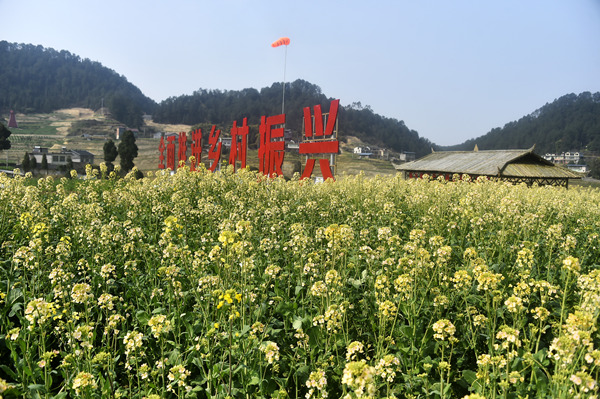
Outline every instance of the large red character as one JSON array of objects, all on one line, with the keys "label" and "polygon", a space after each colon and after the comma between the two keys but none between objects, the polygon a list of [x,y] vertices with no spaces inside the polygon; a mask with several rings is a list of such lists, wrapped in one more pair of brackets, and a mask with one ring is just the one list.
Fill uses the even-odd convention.
[{"label": "large red character", "polygon": [[210,144],[208,158],[215,160],[212,164],[209,169],[210,171],[214,172],[220,160],[222,144],[219,139],[221,130],[216,130],[216,126],[213,125],[210,132],[209,137],[209,146]]},{"label": "large red character", "polygon": [[167,137],[167,168],[171,170],[175,170],[175,141],[177,140],[177,136],[176,135],[172,135]]},{"label": "large red character", "polygon": [[[284,156],[284,146],[285,144],[283,140],[284,134],[285,114],[282,114],[268,117],[262,116],[259,130],[260,136],[260,144],[258,153],[259,157],[259,172],[270,177],[276,175],[283,175],[282,167]],[[281,127],[274,128],[272,127],[279,125]],[[281,139],[275,141],[272,139]]]},{"label": "large red character", "polygon": [[229,164],[233,165],[234,171],[236,166],[236,161],[240,161],[242,169],[246,168],[247,139],[249,131],[249,127],[247,125],[247,118],[243,118],[243,122],[241,127],[237,127],[237,121],[233,121],[233,126],[231,130],[231,148],[229,158]]},{"label": "large red character", "polygon": [[159,159],[159,163],[158,168],[161,169],[165,169],[164,160],[165,160],[164,151],[166,147],[165,148],[164,136],[161,136],[160,140],[159,149],[159,154],[160,152]]},{"label": "large red character", "polygon": [[193,140],[191,148],[191,155],[195,158],[190,167],[192,171],[195,171],[197,167],[201,162],[202,144],[202,132],[200,128],[192,132],[192,140]]},{"label": "large red character", "polygon": [[178,142],[178,159],[179,165],[181,165],[185,163],[187,154],[187,137],[186,132],[181,132],[179,133]]},{"label": "large red character", "polygon": [[[319,154],[337,154],[339,150],[339,142],[336,138],[335,126],[337,122],[337,117],[339,105],[339,100],[332,100],[326,125],[324,130],[323,114],[320,105],[314,106],[314,128],[313,125],[310,107],[304,107],[304,116],[305,134],[304,141],[299,144],[299,153],[304,155]],[[330,161],[327,159],[319,159],[320,168],[324,179],[330,178],[334,179],[331,169]],[[316,159],[308,158],[301,179],[311,178]]]}]

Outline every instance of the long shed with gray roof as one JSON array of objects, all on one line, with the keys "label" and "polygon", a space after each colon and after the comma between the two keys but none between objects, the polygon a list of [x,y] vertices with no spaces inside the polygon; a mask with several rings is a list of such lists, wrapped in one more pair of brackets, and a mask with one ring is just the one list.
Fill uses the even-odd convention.
[{"label": "long shed with gray roof", "polygon": [[463,175],[468,175],[473,179],[483,176],[509,182],[544,185],[554,185],[568,187],[568,180],[581,178],[578,174],[558,166],[534,153],[532,148],[525,150],[451,151],[434,152],[417,160],[396,166],[396,169],[404,173],[405,178],[420,178],[426,175],[435,178],[442,176],[447,180],[452,179],[454,174]]}]

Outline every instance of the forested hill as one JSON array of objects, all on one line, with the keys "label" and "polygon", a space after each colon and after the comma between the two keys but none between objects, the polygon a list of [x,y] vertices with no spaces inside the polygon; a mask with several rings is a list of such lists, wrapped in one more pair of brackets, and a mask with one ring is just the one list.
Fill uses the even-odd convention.
[{"label": "forested hill", "polygon": [[22,113],[49,112],[62,108],[79,107],[99,109],[104,98],[104,105],[108,107],[114,118],[131,127],[138,127],[142,125],[144,112],[151,114],[156,106],[155,102],[147,97],[124,77],[96,62],[81,58],[64,50],[60,51],[30,44],[19,44],[0,41],[0,111],[4,114],[11,109]]},{"label": "forested hill", "polygon": [[535,144],[535,151],[540,154],[587,150],[593,152],[600,152],[600,92],[594,93],[584,92],[578,95],[570,94],[561,97],[530,114],[516,121],[508,123],[502,128],[495,128],[485,135],[468,141],[460,145],[440,148],[444,150],[472,150],[476,144],[480,150],[529,148]]},{"label": "forested hill", "polygon": [[[261,115],[275,115],[281,113],[282,103],[282,83],[275,83],[260,90],[250,88],[239,91],[199,90],[190,95],[186,95],[170,98],[160,103],[154,114],[154,121],[159,123],[186,124],[194,125],[207,123],[228,126],[235,120],[241,121],[246,116],[249,124],[259,124]],[[373,112],[369,106],[363,107],[360,103],[344,104],[342,99],[339,115],[339,134],[341,139],[348,136],[356,136],[365,143],[387,148],[397,152],[406,151],[415,152],[419,157],[431,152],[432,142],[419,136],[417,132],[408,128],[403,121],[383,117]],[[324,113],[328,112],[331,99],[321,92],[320,87],[300,79],[286,84],[285,101],[286,127],[299,135],[302,129],[303,108],[320,104]]]},{"label": "forested hill", "polygon": [[[0,41],[0,114],[7,114],[10,109],[23,113],[48,112],[63,108],[84,107],[96,110],[100,108],[102,100],[115,119],[133,128],[141,126],[143,122],[142,113],[153,114],[155,122],[193,124],[215,124],[230,127],[232,122],[247,117],[249,124],[259,125],[261,115],[275,115],[281,113],[282,86],[280,82],[259,90],[252,88],[237,91],[199,90],[190,95],[169,98],[158,105],[124,77],[97,62],[81,58],[64,50],[60,51],[30,44],[19,44]],[[345,104],[342,98],[339,120],[340,138],[356,136],[364,142],[398,151],[411,151],[423,156],[430,151],[432,144],[404,125],[402,121],[383,117],[375,113],[367,106],[363,107],[360,103]],[[286,84],[285,111],[287,118],[286,126],[298,135],[302,127],[303,107],[321,104],[324,112],[328,111],[330,98],[326,97],[318,86],[302,80]]]}]

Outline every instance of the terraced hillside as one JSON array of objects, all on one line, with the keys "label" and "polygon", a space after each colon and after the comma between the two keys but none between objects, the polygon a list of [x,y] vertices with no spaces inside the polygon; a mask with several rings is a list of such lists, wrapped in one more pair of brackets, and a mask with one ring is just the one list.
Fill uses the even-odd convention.
[{"label": "terraced hillside", "polygon": [[[48,147],[52,150],[59,150],[63,147],[88,151],[95,155],[95,165],[103,161],[103,146],[107,139],[115,137],[116,128],[122,125],[102,113],[83,108],[73,108],[56,111],[50,114],[17,114],[18,129],[11,129],[12,134],[10,138],[12,145],[12,149],[0,153],[0,169],[11,169],[20,164],[26,152],[31,152],[34,146]],[[389,161],[357,158],[352,152],[353,147],[363,144],[358,139],[351,137],[341,146],[342,150],[338,158],[338,167],[336,173],[354,175],[362,172],[368,176],[396,174],[395,170]],[[159,139],[150,138],[148,132],[175,133],[192,130],[190,125],[157,124],[149,119],[136,141],[139,149],[135,164],[142,171],[156,170],[158,163],[158,154]],[[285,175],[291,176],[300,158],[298,154],[286,153],[283,169]],[[247,161],[250,167],[258,168],[258,155],[256,150],[248,150]],[[226,161],[226,155],[221,158]],[[116,163],[120,162],[118,157]]]}]

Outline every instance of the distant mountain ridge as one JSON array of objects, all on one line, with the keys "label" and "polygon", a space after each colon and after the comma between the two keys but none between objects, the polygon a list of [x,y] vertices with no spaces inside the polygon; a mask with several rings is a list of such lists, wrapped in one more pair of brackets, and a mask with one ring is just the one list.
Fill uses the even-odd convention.
[{"label": "distant mountain ridge", "polygon": [[501,128],[495,128],[486,134],[454,146],[438,147],[442,150],[473,150],[476,144],[480,150],[509,149],[525,149],[535,145],[535,152],[539,154],[573,151],[588,151],[596,153],[600,152],[600,92],[593,93],[583,92],[578,95],[574,94],[568,94],[563,96],[516,121],[507,123]]},{"label": "distant mountain ridge", "polygon": [[[97,62],[83,59],[64,50],[59,51],[29,44],[19,44],[0,41],[0,113],[7,114],[10,109],[23,113],[48,112],[63,108],[80,107],[99,109],[103,102],[116,120],[132,128],[143,126],[143,113],[152,114],[156,122],[193,125],[216,124],[225,130],[234,121],[247,117],[249,124],[258,125],[261,115],[274,115],[281,112],[281,82],[261,89],[249,88],[237,91],[198,89],[191,94],[168,98],[159,104],[145,95],[124,77]],[[538,153],[578,150],[600,151],[600,93],[585,92],[578,95],[568,94],[516,121],[507,123],[503,128],[495,128],[483,136],[452,146],[438,146],[405,125],[403,121],[378,115],[371,108],[360,103],[342,104],[339,114],[340,138],[355,136],[365,143],[386,148],[396,152],[414,152],[418,158],[434,150],[472,150],[476,143],[479,149],[497,149],[528,148],[535,144]],[[302,128],[303,108],[320,104],[326,113],[331,99],[324,95],[319,86],[299,79],[286,84],[286,127],[300,135]]]}]

